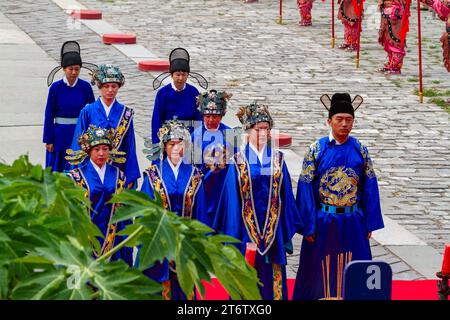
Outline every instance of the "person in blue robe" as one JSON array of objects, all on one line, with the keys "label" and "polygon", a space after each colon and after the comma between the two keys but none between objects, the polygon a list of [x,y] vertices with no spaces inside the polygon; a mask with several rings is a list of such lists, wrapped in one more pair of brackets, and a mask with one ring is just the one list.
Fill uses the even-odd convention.
[{"label": "person in blue robe", "polygon": [[254,267],[262,284],[260,290],[262,298],[266,300],[287,300],[286,253],[292,254],[292,238],[294,234],[302,230],[303,224],[296,206],[291,184],[291,178],[282,152],[273,148],[269,138],[273,125],[273,121],[268,110],[267,106],[254,103],[240,109],[237,115],[248,135],[248,141],[240,152],[235,154],[228,168],[219,199],[213,227],[216,231],[236,238],[242,242],[236,245],[244,255],[247,248],[253,243],[256,248]]},{"label": "person in blue robe", "polygon": [[[77,42],[73,41],[66,41],[61,48],[61,64],[50,72],[48,79],[48,84],[51,85],[49,91],[46,104],[43,131],[43,139],[46,149],[46,167],[51,167],[53,171],[63,172],[66,166],[65,154],[72,141],[77,120],[82,108],[95,100],[93,91],[89,83],[79,78],[80,71],[83,66],[80,54],[80,48]],[[52,84],[54,76],[60,69],[63,69],[64,75],[62,79]],[[91,64],[85,63],[85,67],[89,68]]]},{"label": "person in blue robe", "polygon": [[[110,222],[115,212],[115,206],[108,202],[114,194],[122,192],[126,184],[126,178],[123,172],[116,167],[107,163],[109,159],[119,162],[125,160],[120,156],[124,153],[116,152],[112,149],[114,134],[113,128],[109,130],[91,125],[80,137],[80,145],[81,149],[77,153],[86,160],[83,165],[68,172],[67,175],[74,180],[76,184],[86,189],[86,196],[90,199],[91,203],[90,216],[92,221],[101,231],[103,237],[97,237],[100,243],[101,251],[93,250],[93,254],[96,258],[107,253],[115,246],[122,242],[127,237],[117,235],[129,222],[121,222],[114,224]],[[131,267],[133,262],[132,248],[124,247],[112,255],[111,261],[122,259]]]},{"label": "person in blue robe", "polygon": [[125,152],[126,159],[125,163],[115,164],[120,170],[124,172],[127,179],[128,188],[132,187],[140,177],[140,173],[136,151],[135,135],[133,122],[134,110],[120,103],[116,98],[119,89],[124,85],[125,79],[119,68],[108,64],[99,67],[93,75],[93,82],[95,81],[101,92],[101,96],[94,102],[84,107],[80,112],[72,142],[71,149],[66,152],[70,155],[74,151],[79,150],[78,137],[92,124],[107,129],[114,128],[115,132],[115,136],[113,142],[113,149],[118,151]]},{"label": "person in blue robe", "polygon": [[203,124],[194,131],[192,135],[193,145],[193,157],[194,163],[201,171],[203,175],[203,183],[205,191],[207,220],[206,224],[212,227],[217,207],[217,190],[222,190],[224,180],[231,157],[237,152],[233,139],[233,129],[221,122],[223,116],[225,115],[227,102],[232,95],[224,91],[211,90],[198,96],[197,100],[198,108],[203,117]]},{"label": "person in blue robe", "polygon": [[[196,219],[205,224],[205,204],[204,188],[202,182],[202,175],[199,169],[191,164],[187,163],[183,160],[185,143],[189,143],[190,139],[189,132],[182,123],[176,120],[168,120],[159,131],[159,136],[161,147],[161,159],[153,164],[145,170],[141,191],[149,195],[151,199],[154,199],[154,193],[158,193],[162,198],[164,207],[182,217],[189,219]],[[158,262],[143,272],[152,279],[163,284],[163,297],[167,299],[178,300],[191,299],[195,298],[195,293],[187,296],[182,291],[177,280],[175,264],[166,260],[162,262]]]},{"label": "person in blue robe", "polygon": [[380,200],[377,180],[367,148],[357,139],[349,135],[353,127],[354,112],[362,102],[362,98],[358,95],[352,101],[349,93],[335,93],[331,100],[326,94],[320,99],[329,112],[328,123],[331,128],[330,134],[316,141],[307,149],[298,183],[296,202],[305,224],[301,248],[299,265],[294,290],[293,299],[302,300],[329,299],[342,299],[343,270],[351,260],[372,260],[369,240],[373,231],[384,227],[380,205]]},{"label": "person in blue robe", "polygon": [[170,67],[169,68],[169,73],[165,72],[155,78],[154,84],[154,88],[158,89],[164,79],[171,75],[172,82],[158,90],[155,99],[152,117],[151,135],[153,144],[159,143],[158,132],[166,120],[171,120],[175,118],[182,122],[189,130],[191,134],[195,128],[201,126],[202,117],[201,113],[197,110],[196,98],[199,94],[198,88],[186,82],[189,76],[194,77],[203,88],[207,89],[207,81],[201,75],[190,70],[190,60],[189,53],[183,48],[177,48],[172,50],[169,56]]}]

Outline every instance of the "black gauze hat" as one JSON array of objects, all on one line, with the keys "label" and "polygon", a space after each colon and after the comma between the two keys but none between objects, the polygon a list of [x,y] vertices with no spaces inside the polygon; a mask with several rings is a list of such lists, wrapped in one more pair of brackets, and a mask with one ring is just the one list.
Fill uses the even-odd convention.
[{"label": "black gauze hat", "polygon": [[171,51],[169,58],[170,66],[169,72],[172,73],[178,71],[190,72],[190,67],[189,63],[190,59],[189,54],[184,48],[177,48]]},{"label": "black gauze hat", "polygon": [[338,113],[347,113],[353,116],[354,118],[354,111],[350,95],[347,93],[336,93],[332,96],[331,101],[331,106],[329,110],[329,119],[331,119],[333,115],[337,114]]},{"label": "black gauze hat", "polygon": [[359,107],[363,103],[363,99],[360,95],[356,95],[352,100],[348,93],[335,93],[330,100],[329,95],[325,94],[321,96],[320,100],[325,107],[329,111],[328,118],[331,120],[332,116],[338,113],[345,113],[350,114],[354,119],[354,113]]},{"label": "black gauze hat", "polygon": [[61,67],[65,68],[66,67],[73,65],[78,65],[82,66],[82,62],[80,54],[80,48],[79,44],[75,41],[66,41],[63,45],[61,49]]},{"label": "black gauze hat", "polygon": [[87,69],[92,72],[98,68],[98,66],[94,64],[88,62],[82,63],[80,52],[80,45],[75,41],[67,41],[63,43],[61,50],[60,62],[60,66],[55,67],[49,74],[47,78],[47,83],[49,87],[52,84],[54,77],[57,72],[63,68],[73,65],[80,65],[80,67]]},{"label": "black gauze hat", "polygon": [[188,72],[190,77],[194,78],[204,90],[208,88],[208,82],[201,74],[194,72],[190,71],[190,58],[189,54],[187,50],[183,48],[176,48],[171,51],[169,57],[169,64],[170,62],[169,72],[164,72],[159,75],[155,78],[153,82],[153,87],[155,91],[162,85],[163,81],[167,78],[173,73],[177,71],[181,71]]}]

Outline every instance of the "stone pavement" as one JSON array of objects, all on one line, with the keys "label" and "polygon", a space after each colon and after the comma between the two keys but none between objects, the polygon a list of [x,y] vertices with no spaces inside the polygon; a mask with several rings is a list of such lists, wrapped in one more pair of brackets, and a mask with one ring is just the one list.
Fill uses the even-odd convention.
[{"label": "stone pavement", "polygon": [[[297,25],[298,15],[294,1],[284,1],[284,25],[275,24],[279,4],[275,1],[262,0],[253,4],[243,4],[239,1],[200,0],[180,1],[118,1],[82,0],[82,4],[90,9],[102,9],[104,19],[122,31],[136,33],[140,44],[162,59],[166,59],[171,49],[180,46],[187,48],[191,55],[192,70],[202,73],[210,82],[210,87],[224,89],[233,93],[229,115],[240,105],[247,104],[256,98],[269,102],[278,129],[294,136],[292,149],[301,160],[305,147],[318,137],[328,133],[325,124],[326,113],[318,99],[321,94],[344,90],[361,94],[365,100],[357,115],[354,133],[369,147],[379,180],[384,215],[395,228],[375,232],[371,242],[374,258],[390,262],[396,279],[414,279],[433,278],[440,265],[439,253],[443,251],[443,244],[450,242],[450,155],[450,139],[449,116],[436,105],[428,103],[420,104],[412,91],[417,85],[414,39],[415,31],[414,12],[408,42],[410,46],[403,76],[384,76],[374,72],[385,60],[385,54],[376,42],[377,26],[368,24],[362,39],[361,69],[355,70],[354,54],[330,49],[329,4],[317,1],[313,10],[313,28],[302,28]],[[136,130],[142,138],[150,135],[150,120],[155,93],[150,86],[155,75],[139,72],[134,61],[122,54],[116,47],[103,45],[98,35],[84,25],[69,19],[62,9],[49,0],[19,1],[2,1],[1,12],[21,29],[55,61],[59,61],[59,52],[62,41],[74,39],[81,43],[83,60],[95,63],[117,63],[127,76],[127,83],[119,93],[119,100],[136,109]],[[444,27],[441,21],[433,18],[429,12],[423,12],[426,23],[424,27],[424,57],[425,85],[442,90],[449,88],[449,78],[439,59],[441,54],[438,39]],[[296,251],[289,259],[288,277],[294,277],[298,261],[299,239],[296,238]],[[410,236],[411,242],[396,239],[395,235],[403,233]],[[341,39],[343,34],[341,24],[336,22],[336,35]],[[40,88],[43,94],[39,100],[41,111],[45,98],[45,88]],[[373,1],[368,1],[366,15],[371,19],[369,12]],[[295,181],[299,174],[291,176]]]}]

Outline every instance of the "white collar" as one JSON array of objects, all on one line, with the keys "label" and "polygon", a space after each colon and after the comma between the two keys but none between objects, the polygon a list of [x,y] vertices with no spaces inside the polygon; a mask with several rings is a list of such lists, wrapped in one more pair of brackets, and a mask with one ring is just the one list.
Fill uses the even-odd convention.
[{"label": "white collar", "polygon": [[263,163],[263,158],[264,152],[266,148],[267,145],[263,145],[265,146],[260,150],[262,151],[258,151],[258,149],[250,142],[249,141],[249,146],[255,153],[257,155],[259,160],[262,165]]},{"label": "white collar", "polygon": [[66,76],[67,75],[64,75],[62,81],[63,79],[63,81],[67,86],[71,87],[75,87],[75,85],[76,85],[78,81],[78,76],[75,80],[73,84],[74,85],[70,85]]},{"label": "white collar", "polygon": [[106,162],[101,168],[92,161],[92,159],[90,159],[90,161],[100,178],[101,182],[104,183],[104,179],[106,171]]},{"label": "white collar", "polygon": [[341,145],[341,143],[337,141],[334,137],[332,133],[332,131],[330,131],[329,136],[329,142],[332,142],[334,140],[336,145]]},{"label": "white collar", "polygon": [[116,101],[116,99],[114,99],[110,106],[107,106],[104,102],[102,98],[103,97],[100,97],[100,101],[104,109],[107,116],[108,117],[110,112],[112,108],[112,107]]},{"label": "white collar", "polygon": [[172,78],[171,85],[172,89],[178,92],[179,92],[183,91],[186,87],[186,82],[184,85],[182,89],[180,90],[179,90],[175,87],[173,79]]},{"label": "white collar", "polygon": [[176,180],[179,172],[179,169],[181,165],[182,160],[180,158],[180,160],[177,165],[173,165],[171,161],[170,161],[168,157],[167,159],[167,163],[168,162],[174,174],[175,178]]}]

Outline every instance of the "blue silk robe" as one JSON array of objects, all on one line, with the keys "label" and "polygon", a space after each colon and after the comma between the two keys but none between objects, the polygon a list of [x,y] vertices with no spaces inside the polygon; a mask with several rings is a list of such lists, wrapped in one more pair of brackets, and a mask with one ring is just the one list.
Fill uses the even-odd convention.
[{"label": "blue silk robe", "polygon": [[[124,110],[125,106],[119,103],[116,99],[111,109],[108,118],[99,97],[94,103],[88,105],[81,110],[80,114],[74,134],[71,146],[72,150],[79,150],[78,137],[92,124],[105,129],[117,128],[121,119],[125,114]],[[113,164],[124,172],[127,179],[127,183],[135,182],[140,177],[140,173],[137,159],[136,150],[135,134],[132,115],[131,116],[128,129],[124,135],[123,139],[119,146],[118,150],[126,152],[126,162],[122,164]]]},{"label": "blue silk robe", "polygon": [[[244,153],[250,172],[247,176],[249,179],[239,179],[240,175],[236,164],[236,156],[228,169],[217,208],[214,224],[216,231],[232,236],[242,241],[237,247],[245,255],[247,242],[259,242],[254,266],[263,285],[260,290],[263,299],[267,300],[278,299],[287,299],[286,262],[286,253],[292,253],[292,244],[291,240],[294,234],[302,230],[303,224],[297,209],[292,189],[290,175],[284,160],[279,161],[281,169],[278,173],[282,173],[278,180],[278,197],[273,194],[275,174],[271,174],[271,166],[275,167],[274,162],[271,158],[273,151],[270,147],[265,149],[262,164],[253,150],[247,144]],[[256,219],[252,218],[253,228],[247,221],[248,217],[247,210],[251,210],[251,203],[254,203],[254,210],[256,214]],[[261,229],[263,235],[260,240],[255,241],[251,231],[260,234]],[[271,215],[268,206],[272,206],[273,210],[278,212],[277,216]],[[244,196],[243,190],[249,190],[248,194],[250,198]],[[243,211],[243,206],[248,208]],[[268,241],[270,245],[264,245]],[[274,158],[278,157],[274,153]]]},{"label": "blue silk robe", "polygon": [[[312,244],[304,238],[301,247],[299,267],[295,284],[293,299],[309,300],[323,298],[324,294],[322,270],[322,261],[330,254],[330,297],[336,297],[337,261],[338,254],[352,252],[352,260],[371,260],[370,242],[367,238],[367,233],[384,227],[381,213],[378,186],[371,158],[369,156],[367,148],[356,139],[350,136],[348,140],[342,145],[337,145],[334,139],[330,142],[329,137],[325,137],[312,144],[308,149],[305,156],[301,175],[298,182],[297,197],[296,202],[305,224],[303,235],[310,236],[316,233],[316,239]],[[343,213],[327,212],[328,208],[323,208],[321,204],[340,207],[354,207],[354,212]]]},{"label": "blue silk robe", "polygon": [[[232,143],[227,142],[226,130],[233,130],[221,122],[217,131],[208,131],[204,124],[195,130],[192,136],[194,147],[194,162],[204,175],[203,180],[203,184],[205,192],[206,204],[206,213],[207,217],[206,224],[212,227],[218,203],[217,199],[218,193],[222,190],[228,166],[232,157],[238,150],[233,147]],[[222,154],[225,147],[228,151],[224,159],[217,155],[214,157],[214,152]]]},{"label": "blue silk robe", "polygon": [[[85,182],[84,188],[87,190],[89,198],[91,202],[92,209],[90,212],[91,219],[99,228],[104,236],[104,238],[98,238],[102,249],[108,245],[104,242],[113,235],[111,246],[115,246],[124,240],[124,236],[114,235],[124,229],[129,222],[122,222],[112,225],[109,222],[113,215],[114,211],[111,204],[107,204],[114,194],[124,188],[126,183],[124,174],[116,167],[107,164],[105,175],[103,183],[91,162],[88,160],[84,165],[78,168],[72,170],[67,174],[77,183],[77,178],[81,176]],[[111,257],[111,261],[122,259],[132,267],[132,248],[124,247]],[[115,233],[112,234],[112,228],[115,228]],[[101,253],[107,253],[105,251]]]},{"label": "blue silk robe", "polygon": [[173,89],[170,83],[158,90],[155,100],[152,118],[152,125],[151,129],[152,137],[152,143],[158,143],[159,139],[157,135],[159,130],[165,121],[173,119],[175,115],[180,120],[193,120],[202,121],[202,114],[197,110],[196,97],[199,95],[199,91],[193,86],[187,83],[185,89],[181,91],[177,91]]},{"label": "blue silk robe", "polygon": [[69,86],[62,80],[57,81],[52,84],[49,90],[45,112],[43,135],[43,142],[47,144],[54,144],[54,152],[46,152],[46,167],[52,167],[52,171],[64,172],[66,165],[66,149],[70,148],[76,124],[59,124],[55,123],[55,118],[64,118],[75,119],[79,117],[80,112],[86,105],[95,101],[95,99],[91,85],[78,77],[77,83],[72,87]]},{"label": "blue silk robe", "polygon": [[[201,180],[201,176],[199,170],[195,167],[189,164],[181,163],[177,178],[175,176],[169,163],[167,158],[164,158],[161,169],[158,162],[152,165],[157,167],[158,175],[162,180],[166,190],[170,205],[167,209],[175,213],[179,216],[187,217],[189,213],[183,205],[184,199],[188,185],[197,174],[199,179],[198,181],[199,185],[194,197],[194,202],[190,218],[199,220],[204,223],[205,219],[205,201],[203,184]],[[156,281],[163,282],[170,280],[171,290],[171,300],[184,300],[186,297],[180,287],[176,277],[176,273],[169,269],[168,261],[165,259],[162,263],[158,262],[154,265],[144,271],[147,276]],[[141,191],[149,195],[151,199],[154,199],[154,190],[149,178],[148,169],[144,174],[144,180],[141,189]]]}]

